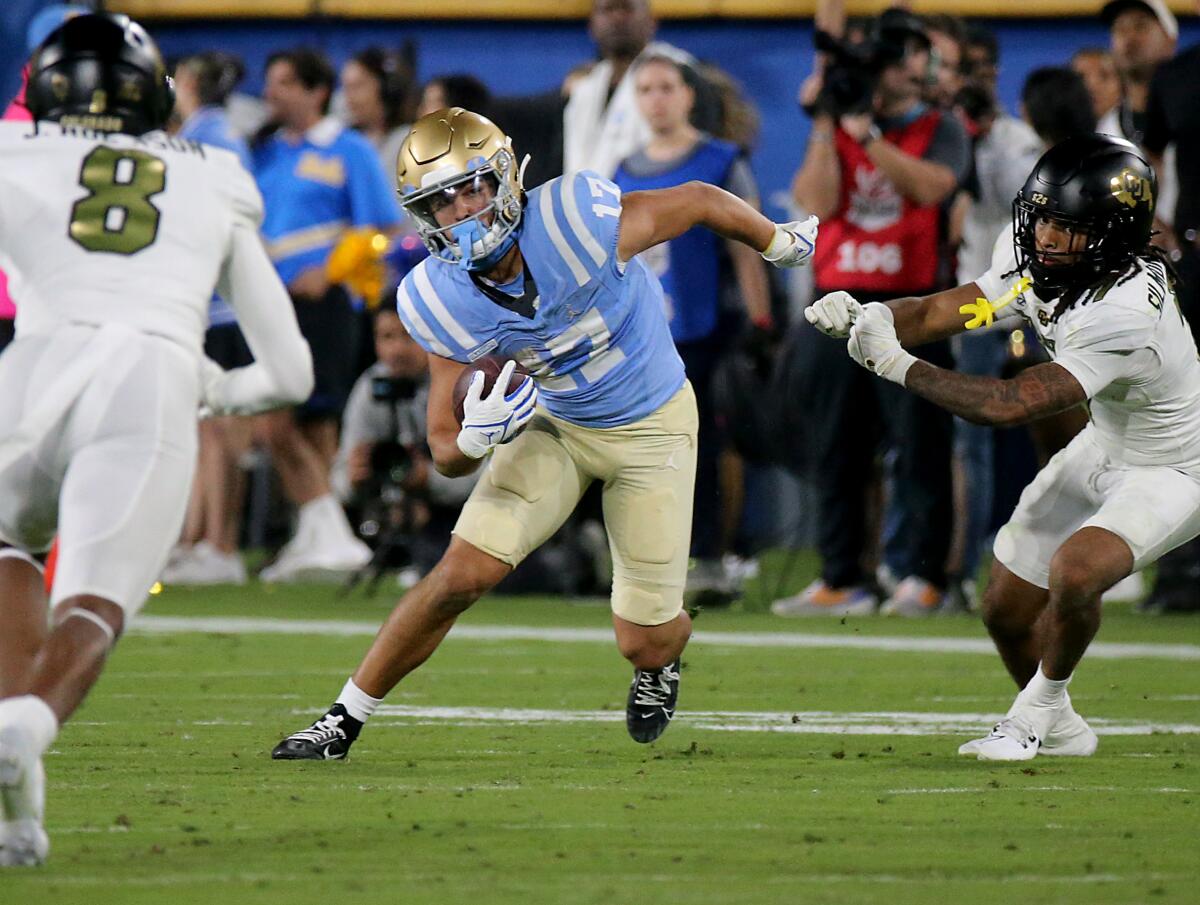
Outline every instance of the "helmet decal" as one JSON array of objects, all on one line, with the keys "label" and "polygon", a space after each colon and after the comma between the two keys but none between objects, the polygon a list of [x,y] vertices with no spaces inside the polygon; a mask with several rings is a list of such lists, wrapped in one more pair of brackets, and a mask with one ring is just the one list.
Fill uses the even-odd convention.
[{"label": "helmet decal", "polygon": [[1154,189],[1149,179],[1144,176],[1135,173],[1126,166],[1118,175],[1111,178],[1110,182],[1112,194],[1119,202],[1133,208],[1140,204],[1154,204]]}]

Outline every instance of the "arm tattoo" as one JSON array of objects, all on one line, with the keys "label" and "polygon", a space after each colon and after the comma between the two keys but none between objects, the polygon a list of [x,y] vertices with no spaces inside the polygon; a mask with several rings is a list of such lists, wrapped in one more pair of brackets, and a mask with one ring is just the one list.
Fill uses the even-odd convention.
[{"label": "arm tattoo", "polygon": [[1065,368],[1053,363],[1043,363],[1027,369],[1014,378],[1005,380],[988,377],[964,374],[939,368],[923,361],[917,361],[906,375],[905,386],[912,392],[973,423],[1004,426],[1026,423],[1086,402],[1087,396],[1080,384]]}]

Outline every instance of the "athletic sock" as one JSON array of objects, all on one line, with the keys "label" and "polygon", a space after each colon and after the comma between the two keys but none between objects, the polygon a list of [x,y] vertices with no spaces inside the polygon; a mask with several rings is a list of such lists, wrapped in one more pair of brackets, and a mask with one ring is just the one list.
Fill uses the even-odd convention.
[{"label": "athletic sock", "polygon": [[1019,696],[1022,705],[1032,711],[1039,734],[1044,735],[1051,728],[1060,710],[1066,702],[1067,687],[1071,680],[1070,675],[1067,679],[1057,680],[1047,678],[1039,662],[1039,667],[1030,681]]},{"label": "athletic sock", "polygon": [[341,704],[346,711],[348,716],[358,724],[355,728],[355,736],[360,728],[371,716],[382,702],[382,698],[375,698],[365,692],[356,685],[350,677],[337,697],[335,703]]},{"label": "athletic sock", "polygon": [[9,725],[20,725],[29,735],[39,756],[47,750],[57,735],[59,728],[59,723],[55,714],[41,698],[32,695],[8,698],[0,701],[0,726]]}]

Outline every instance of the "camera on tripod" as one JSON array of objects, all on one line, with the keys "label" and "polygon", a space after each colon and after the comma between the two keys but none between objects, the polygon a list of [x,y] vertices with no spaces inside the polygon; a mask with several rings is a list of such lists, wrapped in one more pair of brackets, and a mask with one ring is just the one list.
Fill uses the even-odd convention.
[{"label": "camera on tripod", "polygon": [[832,35],[819,29],[814,33],[816,50],[827,54],[828,60],[823,73],[821,90],[811,108],[805,110],[810,114],[823,113],[836,117],[871,112],[880,75],[886,68],[901,63],[912,53],[929,50],[931,45],[921,20],[906,10],[894,8],[883,11],[871,24],[862,40],[852,42]]}]

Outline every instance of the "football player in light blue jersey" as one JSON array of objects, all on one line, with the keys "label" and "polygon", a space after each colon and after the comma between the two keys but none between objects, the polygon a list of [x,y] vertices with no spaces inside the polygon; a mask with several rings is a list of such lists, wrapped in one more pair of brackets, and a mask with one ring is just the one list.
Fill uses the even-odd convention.
[{"label": "football player in light blue jersey", "polygon": [[[751,246],[777,267],[806,265],[816,241],[816,218],[777,226],[745,202],[715,186],[694,182],[668,189],[627,194],[592,172],[568,174],[525,193],[511,141],[489,120],[459,108],[447,108],[419,119],[402,147],[397,169],[402,203],[431,253],[398,287],[398,311],[410,335],[429,352],[428,444],[440,473],[464,475],[491,458],[456,525],[450,547],[436,568],[402,598],[329,711],[312,726],[285,739],[272,751],[275,759],[335,759],[343,757],[384,695],[431,654],[459,615],[561,526],[591,481],[602,481],[604,514],[614,565],[612,608],[617,647],[636,669],[627,702],[627,727],[634,740],[647,743],[661,735],[675,712],[680,656],[692,629],[682,605],[691,525],[697,422],[695,400],[666,323],[661,286],[636,255],[697,225]],[[453,390],[464,369],[486,354],[512,358],[486,394],[482,372],[474,375],[466,393],[461,425],[454,414]],[[531,374],[508,391],[516,361]]]}]

